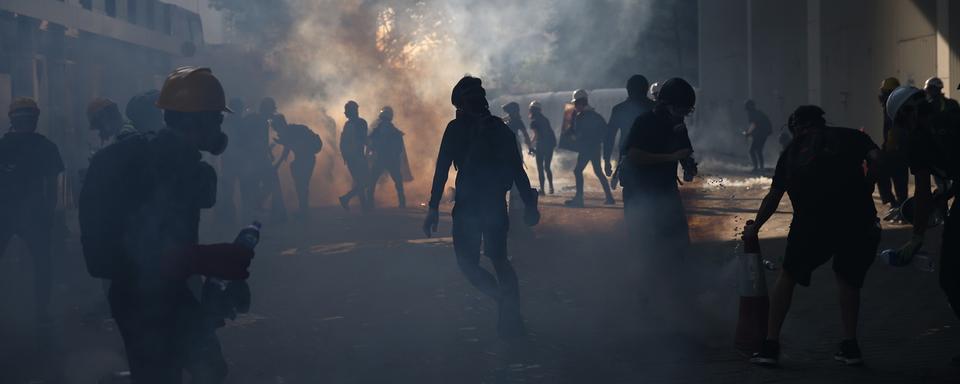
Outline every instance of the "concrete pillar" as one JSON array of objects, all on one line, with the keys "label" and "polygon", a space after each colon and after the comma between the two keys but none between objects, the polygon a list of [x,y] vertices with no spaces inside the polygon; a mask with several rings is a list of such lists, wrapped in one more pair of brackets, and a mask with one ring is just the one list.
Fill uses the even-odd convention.
[{"label": "concrete pillar", "polygon": [[821,0],[807,0],[807,43],[808,95],[808,104],[821,105],[822,97],[822,78],[821,35]]},{"label": "concrete pillar", "polygon": [[753,0],[746,0],[746,55],[747,97],[749,99],[753,99],[753,77],[754,79],[753,67]]},{"label": "concrete pillar", "polygon": [[949,0],[937,0],[936,5],[936,29],[937,33],[936,40],[936,61],[937,75],[944,83],[944,92],[948,98],[955,93],[953,83],[950,73],[951,62],[955,59],[948,40],[950,28]]}]

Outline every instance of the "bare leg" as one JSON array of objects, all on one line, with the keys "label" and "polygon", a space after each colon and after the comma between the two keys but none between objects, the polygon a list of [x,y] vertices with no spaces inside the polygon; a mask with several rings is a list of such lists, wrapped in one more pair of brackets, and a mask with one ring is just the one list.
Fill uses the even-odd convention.
[{"label": "bare leg", "polygon": [[781,270],[780,274],[771,293],[770,309],[768,323],[768,329],[767,340],[778,341],[783,323],[791,305],[793,292],[796,285],[795,281],[785,270]]},{"label": "bare leg", "polygon": [[838,288],[838,295],[844,334],[844,339],[849,340],[856,339],[857,335],[857,330],[860,301],[860,289],[850,285],[837,276]]}]

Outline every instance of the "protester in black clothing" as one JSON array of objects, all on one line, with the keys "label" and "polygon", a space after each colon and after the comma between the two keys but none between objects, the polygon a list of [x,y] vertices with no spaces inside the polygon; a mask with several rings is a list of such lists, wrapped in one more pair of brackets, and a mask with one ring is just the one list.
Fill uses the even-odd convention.
[{"label": "protester in black clothing", "polygon": [[216,174],[213,168],[201,160],[201,150],[218,156],[226,149],[227,138],[220,128],[226,106],[223,88],[208,68],[181,67],[167,78],[157,104],[163,110],[166,127],[154,135],[137,134],[99,151],[92,160],[87,180],[81,193],[79,215],[82,247],[88,271],[94,277],[112,280],[108,295],[112,313],[122,336],[133,382],[140,384],[169,384],[182,382],[183,370],[190,373],[192,383],[222,383],[226,376],[227,368],[215,330],[187,285],[187,278],[196,274],[230,280],[246,280],[253,250],[231,243],[198,245],[201,210],[212,207],[216,199]]},{"label": "protester in black clothing", "polygon": [[10,131],[0,138],[0,256],[4,251],[13,235],[17,235],[25,244],[34,260],[34,281],[37,323],[48,326],[52,281],[52,251],[51,246],[58,192],[58,178],[65,168],[57,146],[41,134],[36,133],[40,111],[35,101],[28,98],[16,98],[9,107]]},{"label": "protester in black clothing", "polygon": [[678,263],[689,242],[688,226],[677,183],[677,171],[679,162],[690,157],[693,152],[684,120],[692,111],[695,103],[695,95],[692,87],[682,79],[674,78],[662,83],[657,103],[653,110],[638,116],[622,149],[626,152],[621,178],[624,189],[623,193],[626,223],[631,237],[644,248],[655,248],[668,254],[662,262]]},{"label": "protester in black clothing", "polygon": [[[572,100],[575,109],[571,129],[574,133],[578,155],[574,173],[576,184],[576,193],[574,197],[563,204],[569,207],[584,207],[584,185],[583,172],[589,163],[590,164],[604,191],[606,199],[604,204],[611,205],[615,203],[609,183],[601,167],[600,161],[604,151],[605,140],[608,134],[607,124],[603,117],[589,105],[587,92],[581,89],[574,92]],[[606,169],[612,169],[607,158]]]},{"label": "protester in black clothing", "polygon": [[555,149],[557,145],[557,139],[555,133],[552,128],[550,122],[542,112],[542,108],[539,102],[534,101],[529,104],[530,128],[533,134],[531,151],[534,153],[539,177],[540,187],[539,193],[542,196],[546,194],[545,177],[549,184],[549,193],[554,195],[555,191],[553,183],[552,162]]},{"label": "protester in black clothing", "polygon": [[927,101],[931,106],[932,110],[936,112],[941,112],[949,110],[960,110],[960,105],[956,100],[946,97],[942,92],[944,85],[942,80],[937,77],[931,77],[925,81],[924,88],[923,90],[926,95]]},{"label": "protester in black clothing", "polygon": [[[495,300],[499,306],[498,333],[505,338],[522,336],[525,332],[519,309],[518,284],[516,273],[507,256],[507,227],[508,219],[505,195],[516,184],[524,204],[526,224],[533,226],[539,221],[536,191],[531,188],[522,164],[521,155],[516,143],[516,137],[501,119],[491,115],[481,80],[468,76],[461,79],[453,89],[451,100],[456,109],[456,118],[447,125],[442,139],[432,186],[428,213],[423,225],[424,234],[429,237],[436,231],[439,220],[439,207],[451,164],[457,168],[455,205],[453,209],[453,241],[459,267],[473,285]],[[494,266],[496,277],[479,265],[481,248]]]},{"label": "protester in black clothing", "polygon": [[[910,260],[922,247],[932,210],[936,207],[946,207],[949,201],[954,199],[945,218],[940,251],[939,284],[956,316],[960,319],[960,204],[956,198],[960,179],[960,132],[956,128],[960,123],[960,111],[954,110],[939,111],[939,107],[925,101],[921,91],[912,87],[900,87],[891,94],[887,106],[889,115],[895,122],[893,131],[899,131],[905,139],[897,145],[908,154],[910,169],[914,176],[915,185],[913,225],[913,235],[910,241],[898,249],[899,260]],[[948,187],[933,192],[930,180],[933,174],[948,182]],[[960,354],[953,359],[954,364],[960,364]]]},{"label": "protester in black clothing", "polygon": [[360,199],[361,205],[364,209],[368,208],[366,188],[369,181],[369,164],[367,160],[368,130],[367,122],[359,116],[359,107],[357,103],[351,100],[344,105],[344,113],[347,118],[340,136],[340,149],[342,157],[352,178],[352,189],[338,199],[343,209],[349,209],[349,203],[355,197]]},{"label": "protester in black clothing", "polygon": [[881,161],[876,183],[882,203],[890,206],[889,212],[884,216],[884,220],[897,222],[903,220],[899,208],[908,197],[909,168],[906,153],[895,144],[903,139],[897,137],[900,131],[892,131],[893,121],[888,115],[886,109],[886,104],[890,95],[900,84],[896,78],[886,78],[882,83],[878,97],[881,106],[883,117],[883,138],[881,146]]},{"label": "protester in black clothing", "polygon": [[406,202],[403,184],[405,180],[404,168],[409,166],[406,162],[405,148],[403,138],[404,134],[393,124],[394,112],[391,107],[385,105],[382,109],[369,137],[369,149],[373,161],[367,199],[373,206],[375,197],[376,184],[385,171],[389,174],[394,183],[398,200],[398,208],[406,208]]},{"label": "protester in black clothing", "polygon": [[[604,158],[607,169],[605,169],[607,176],[611,176],[612,172],[610,160],[614,152],[614,146],[619,153],[624,145],[635,120],[641,115],[653,109],[655,103],[647,95],[649,85],[648,80],[643,76],[638,74],[630,77],[626,85],[627,99],[614,106],[612,110],[609,125],[609,129],[604,147]],[[619,142],[614,143],[619,133]],[[622,157],[626,154],[622,153],[617,154]]]},{"label": "protester in black clothing", "polygon": [[748,122],[748,128],[742,133],[749,140],[749,152],[753,167],[753,172],[759,172],[765,170],[764,157],[764,148],[766,141],[773,131],[771,122],[768,116],[757,108],[753,100],[747,100],[745,103],[745,110],[747,114]]},{"label": "protester in black clothing", "polygon": [[298,124],[290,124],[276,127],[277,137],[274,143],[283,146],[283,151],[273,168],[277,169],[287,159],[291,152],[295,155],[290,165],[290,169],[298,199],[301,218],[306,218],[309,213],[309,186],[316,163],[316,156],[322,149],[323,143],[319,135],[315,133],[307,126]]},{"label": "protester in black clothing", "polygon": [[764,223],[775,213],[784,193],[788,193],[794,211],[782,269],[772,291],[767,336],[760,351],[750,361],[756,364],[773,365],[778,364],[780,330],[788,312],[795,285],[809,286],[812,271],[832,258],[838,285],[843,327],[843,338],[836,359],[849,365],[860,365],[862,359],[856,336],[861,288],[866,274],[875,257],[880,237],[880,229],[872,197],[872,172],[865,176],[862,165],[866,160],[873,170],[879,155],[879,148],[867,135],[857,130],[826,126],[823,110],[816,106],[801,106],[791,115],[789,126],[795,137],[778,161],[771,189],[763,200],[753,224],[745,228],[743,237],[755,239]]},{"label": "protester in black clothing", "polygon": [[[524,144],[526,145],[528,149],[532,148],[531,139],[523,122],[521,117],[519,104],[515,102],[510,102],[502,106],[503,111],[507,113],[507,115],[503,120],[515,135],[522,135]],[[520,147],[519,137],[517,141],[522,153],[522,147]]]}]

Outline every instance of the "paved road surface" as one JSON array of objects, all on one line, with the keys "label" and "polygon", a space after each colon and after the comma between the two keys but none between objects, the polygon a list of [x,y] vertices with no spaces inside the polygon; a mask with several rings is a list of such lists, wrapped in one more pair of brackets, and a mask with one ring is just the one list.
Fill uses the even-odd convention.
[{"label": "paved road surface", "polygon": [[[742,176],[707,176],[683,188],[696,245],[679,284],[698,289],[696,298],[680,299],[675,285],[663,284],[651,292],[663,301],[642,301],[631,262],[639,253],[625,247],[620,207],[602,207],[599,195],[592,195],[585,210],[563,209],[561,196],[544,198],[543,223],[530,233],[517,233],[509,248],[521,279],[521,296],[531,335],[523,342],[504,343],[495,336],[496,306],[467,284],[457,269],[449,237],[449,216],[443,216],[439,237],[425,241],[419,229],[424,209],[384,210],[368,217],[331,207],[317,208],[309,221],[266,225],[250,282],[254,296],[253,310],[219,331],[234,383],[851,383],[960,383],[960,370],[948,365],[949,358],[960,351],[960,332],[932,273],[874,264],[864,290],[861,342],[868,365],[859,369],[839,366],[831,359],[841,332],[830,268],[817,271],[811,289],[799,289],[783,335],[783,369],[752,368],[732,346],[737,300],[733,272],[737,229],[758,205],[769,179],[752,179]],[[16,244],[0,262],[0,300],[5,316],[0,316],[0,383],[94,383],[105,373],[125,367],[119,336],[110,322],[103,320],[104,303],[100,283],[85,276],[75,237],[67,242],[68,253],[57,262],[56,319],[41,349],[32,319],[31,262]],[[776,260],[782,252],[789,215],[777,215],[762,234],[765,255]],[[884,245],[899,244],[907,235],[904,227],[889,227],[884,234]],[[203,236],[211,241],[231,238],[237,228],[222,231],[208,229]]]}]

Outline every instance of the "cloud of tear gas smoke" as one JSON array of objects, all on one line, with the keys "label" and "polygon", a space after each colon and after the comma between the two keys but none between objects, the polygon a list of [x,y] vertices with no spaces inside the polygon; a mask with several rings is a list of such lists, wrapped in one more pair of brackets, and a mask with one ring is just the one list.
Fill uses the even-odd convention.
[{"label": "cloud of tear gas smoke", "polygon": [[[424,200],[433,174],[433,163],[444,127],[454,114],[448,95],[453,84],[466,73],[481,77],[490,92],[515,92],[591,86],[622,83],[624,76],[610,72],[627,52],[633,52],[649,18],[652,0],[557,1],[535,0],[520,2],[501,0],[482,2],[467,1],[353,0],[330,1],[285,0],[266,5],[248,0],[221,0],[214,2],[227,9],[242,40],[268,49],[263,54],[267,71],[279,74],[278,81],[267,85],[290,122],[305,123],[321,135],[326,144],[318,162],[313,200],[329,203],[346,190],[350,180],[337,153],[338,128],[324,127],[322,109],[336,121],[336,127],[343,127],[342,104],[353,99],[361,105],[361,115],[372,125],[381,106],[394,106],[396,126],[406,133],[406,145],[415,180],[407,189],[412,201]],[[382,201],[392,201],[392,188],[380,188]],[[260,15],[254,11],[269,6],[269,12]]]}]

